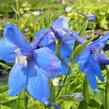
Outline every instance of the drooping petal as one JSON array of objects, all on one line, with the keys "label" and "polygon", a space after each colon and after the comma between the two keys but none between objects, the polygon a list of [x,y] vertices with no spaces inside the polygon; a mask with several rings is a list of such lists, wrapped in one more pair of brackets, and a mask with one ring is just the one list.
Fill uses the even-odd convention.
[{"label": "drooping petal", "polygon": [[102,81],[104,81],[104,79],[102,75],[101,69],[98,63],[91,54],[90,59],[90,63],[92,67],[93,65],[92,69],[96,76]]},{"label": "drooping petal", "polygon": [[4,34],[3,32],[5,38],[6,37],[10,42],[14,44],[19,48],[24,51],[31,51],[32,49],[28,42],[27,42],[25,38],[21,32],[17,27],[16,25],[12,24],[6,24],[6,27],[4,29]]},{"label": "drooping petal", "polygon": [[100,64],[105,65],[109,64],[109,59],[107,59],[104,53],[99,53],[101,54],[96,54],[94,57],[96,61]]},{"label": "drooping petal", "polygon": [[[45,35],[44,36],[39,45],[44,46],[46,46],[54,42],[55,42],[55,37],[52,31],[49,31],[51,32],[47,32],[49,33]],[[40,31],[35,34],[36,39],[40,38],[42,34],[46,33],[48,30],[44,28],[43,27]]]},{"label": "drooping petal", "polygon": [[92,89],[96,90],[97,88],[96,76],[95,75],[93,71],[92,71],[90,66],[88,66],[86,73],[87,78],[89,83],[92,88]]},{"label": "drooping petal", "polygon": [[100,36],[98,40],[97,38],[97,40],[92,42],[92,43],[89,44],[88,48],[92,50],[97,50],[95,49],[102,50],[103,49],[107,42],[109,38],[109,32],[107,33],[103,36]]},{"label": "drooping petal", "polygon": [[60,73],[62,70],[61,62],[54,54],[49,48],[45,47],[35,50],[34,55],[36,63],[45,70],[49,73]]},{"label": "drooping petal", "polygon": [[84,72],[85,73],[92,88],[95,89],[97,88],[96,76],[93,70],[93,67],[91,63],[90,64],[90,59],[89,55],[90,57],[89,51],[85,50],[81,56],[80,55],[79,61],[80,63],[79,64],[80,70]]},{"label": "drooping petal", "polygon": [[15,45],[11,43],[5,38],[6,39],[0,40],[0,58],[7,62],[15,62],[15,55],[16,57],[14,50],[15,52],[16,46]]},{"label": "drooping petal", "polygon": [[30,95],[34,98],[41,101],[41,102],[45,102],[43,103],[48,104],[49,101],[48,101],[50,94],[49,83],[48,79],[41,71],[38,67],[39,66],[33,65],[29,68],[28,79],[27,89]]},{"label": "drooping petal", "polygon": [[23,90],[27,83],[27,77],[28,71],[27,73],[28,69],[26,68],[21,68],[23,67],[18,64],[15,64],[10,72],[9,77],[8,84],[9,88],[8,95],[10,96],[14,96],[18,94]]},{"label": "drooping petal", "polygon": [[62,16],[61,16],[55,20],[52,25],[52,28],[56,29],[61,28],[69,28],[68,21],[66,17]]},{"label": "drooping petal", "polygon": [[80,55],[78,59],[79,59],[78,62],[79,60],[79,64],[80,70],[86,74],[89,82],[92,88],[95,89],[97,88],[96,77],[97,75],[102,82],[104,80],[102,74],[101,70],[98,64],[91,54],[90,55],[90,51],[87,49],[85,49]]}]

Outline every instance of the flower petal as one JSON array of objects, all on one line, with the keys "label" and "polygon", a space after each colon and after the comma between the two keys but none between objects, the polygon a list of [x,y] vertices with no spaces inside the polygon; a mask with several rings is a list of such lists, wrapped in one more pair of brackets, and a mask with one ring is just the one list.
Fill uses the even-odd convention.
[{"label": "flower petal", "polygon": [[39,66],[33,65],[32,65],[29,70],[28,76],[28,80],[27,89],[29,93],[32,97],[45,103],[46,104],[48,104],[48,100],[50,95],[49,82],[46,76],[44,75],[43,74],[38,67]]},{"label": "flower petal", "polygon": [[96,61],[100,64],[105,65],[109,64],[109,59],[105,57],[107,56],[103,53],[99,53],[101,54],[96,54],[95,57]]},{"label": "flower petal", "polygon": [[67,45],[63,43],[61,46],[60,51],[60,57],[63,58],[67,63],[70,57],[72,52],[68,47]]},{"label": "flower petal", "polygon": [[0,58],[7,62],[15,62],[15,55],[16,57],[14,50],[15,52],[16,46],[11,43],[5,38],[6,39],[0,40]]},{"label": "flower petal", "polygon": [[104,81],[104,79],[102,75],[101,69],[98,63],[94,58],[93,56],[90,56],[91,60],[90,61],[91,66],[92,64],[92,68],[96,76],[97,75],[101,81]]},{"label": "flower petal", "polygon": [[91,66],[88,66],[87,71],[85,72],[90,85],[92,88],[92,89],[96,90],[97,88],[97,86],[96,77],[94,73],[91,69]]},{"label": "flower petal", "polygon": [[61,16],[55,20],[52,25],[52,28],[56,29],[61,28],[69,28],[68,21],[66,17],[62,16]]},{"label": "flower petal", "polygon": [[6,24],[6,26],[4,30],[4,34],[3,32],[4,36],[5,37],[11,42],[16,45],[16,46],[22,50],[27,51],[31,51],[32,49],[28,42],[27,42],[25,38],[21,32],[17,27],[16,25],[10,24]]},{"label": "flower petal", "polygon": [[[46,46],[54,42],[55,42],[55,37],[52,31],[49,32],[49,33],[45,35],[43,39],[41,40],[40,45],[42,46]],[[40,31],[35,34],[36,39],[42,37],[40,36],[48,31],[48,30],[44,28],[43,27]]]},{"label": "flower petal", "polygon": [[100,36],[98,40],[97,38],[97,40],[92,42],[92,43],[89,44],[88,48],[92,50],[96,50],[97,49],[102,50],[107,42],[109,38],[109,32],[107,33],[103,36]]},{"label": "flower petal", "polygon": [[34,55],[36,62],[38,65],[49,73],[60,73],[62,70],[61,62],[54,54],[49,48],[45,47],[35,50]]},{"label": "flower petal", "polygon": [[86,49],[80,54],[79,59],[79,64],[80,70],[84,72],[87,76],[89,82],[92,88],[95,89],[97,88],[96,77],[97,75],[102,82],[104,80],[102,74],[101,70],[98,64],[92,55],[91,55],[89,50],[87,49]]},{"label": "flower petal", "polygon": [[56,46],[55,42],[53,43],[52,43],[47,46],[46,47],[50,49],[55,53],[56,53]]},{"label": "flower petal", "polygon": [[8,95],[10,96],[14,96],[18,94],[23,90],[26,85],[27,81],[27,76],[25,75],[29,72],[26,71],[29,69],[25,68],[22,68],[19,64],[15,64],[11,71],[9,75],[9,79],[8,82],[9,88]]},{"label": "flower petal", "polygon": [[69,49],[70,50],[72,51],[73,47],[74,47],[75,39],[73,38],[74,37],[69,34],[66,34],[64,37],[64,42],[67,46]]}]

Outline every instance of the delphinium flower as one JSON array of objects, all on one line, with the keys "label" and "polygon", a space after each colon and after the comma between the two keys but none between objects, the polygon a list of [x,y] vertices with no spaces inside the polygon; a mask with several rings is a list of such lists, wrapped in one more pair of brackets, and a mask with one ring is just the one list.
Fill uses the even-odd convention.
[{"label": "delphinium flower", "polygon": [[[41,42],[40,41],[40,46],[44,46],[48,47],[56,53],[56,39],[60,42],[58,43],[60,47],[60,51],[59,55],[61,56],[59,56],[62,61],[63,69],[64,69],[64,73],[66,73],[68,67],[67,63],[69,59],[69,58],[71,55],[72,51],[75,41],[75,40],[78,36],[78,33],[75,31],[73,31],[71,32],[69,29],[68,21],[66,17],[62,16],[61,16],[57,19],[55,20],[57,21],[54,21],[48,33],[48,35],[47,33]],[[38,32],[36,34],[36,41],[38,37],[39,38],[41,35],[42,34],[47,31],[48,31],[47,29],[43,28]],[[70,31],[70,35],[69,32],[69,30]]]},{"label": "delphinium flower", "polygon": [[9,88],[8,93],[9,96],[14,96],[18,94],[25,88],[26,88],[29,93],[32,97],[45,103],[45,104],[49,103],[49,98],[50,94],[49,83],[48,78],[50,78],[54,77],[61,72],[62,72],[61,62],[54,54],[49,48],[45,47],[37,49],[36,50],[38,42],[36,39],[36,44],[34,40],[31,44],[28,43],[19,29],[15,25],[11,24],[6,24],[5,28],[4,29],[4,34],[3,32],[4,37],[1,41],[0,39],[0,58],[7,62],[15,63],[13,67],[10,72],[9,77],[8,84]]},{"label": "delphinium flower", "polygon": [[75,60],[75,62],[79,62],[79,66],[81,71],[85,73],[91,86],[93,90],[97,91],[98,90],[97,87],[96,76],[102,81],[104,81],[104,79],[102,75],[102,70],[101,72],[100,64],[109,64],[109,60],[107,58],[106,60],[105,54],[101,52],[107,42],[109,38],[109,33],[105,34],[104,36],[100,36],[99,39],[96,40],[87,45],[85,49],[79,54]]},{"label": "delphinium flower", "polygon": [[[57,38],[60,42],[62,44],[60,48],[60,58],[65,60],[65,62],[61,63],[64,64],[63,67],[64,71],[66,72],[68,68],[68,64],[67,66],[66,63],[67,61],[68,63],[68,59],[70,58],[75,41],[76,39],[79,43],[83,43],[88,40],[85,38],[81,38],[79,37],[77,32],[73,31],[72,32],[69,28],[67,19],[65,17],[61,16],[55,21],[51,27],[51,29],[47,35],[45,35],[45,38],[41,41],[40,45],[42,46],[46,46],[50,48],[54,51],[56,51],[56,46],[55,39]],[[96,74],[102,82],[105,79],[102,76],[101,70],[99,64],[100,63],[104,64],[108,63],[108,60],[107,60],[104,55],[104,58],[99,56],[102,54],[99,54],[99,55],[95,52],[99,49],[97,48],[101,48],[102,50],[104,46],[103,45],[105,45],[107,40],[108,40],[109,35],[107,33],[105,36],[101,36],[98,40],[91,42],[84,50],[75,60],[75,62],[79,62],[79,67],[81,71],[85,73],[92,88],[96,91],[97,89]],[[48,30],[46,29],[42,29],[35,35],[37,36],[36,39],[37,39],[39,35],[40,38],[40,35],[44,32]],[[101,47],[102,44],[102,48]]]}]

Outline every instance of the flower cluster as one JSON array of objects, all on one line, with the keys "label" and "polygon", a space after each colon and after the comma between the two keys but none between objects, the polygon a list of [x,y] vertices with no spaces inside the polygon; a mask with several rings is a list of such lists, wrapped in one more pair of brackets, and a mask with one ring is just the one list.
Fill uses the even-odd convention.
[{"label": "flower cluster", "polygon": [[[10,72],[9,77],[8,84],[9,88],[8,95],[13,96],[17,95],[18,94],[25,88],[26,88],[29,94],[34,98],[43,102],[46,104],[50,103],[49,102],[50,93],[49,82],[49,78],[53,78],[57,76],[59,74],[63,74],[65,75],[67,71],[70,57],[75,44],[75,41],[77,41],[81,44],[88,40],[86,39],[88,38],[81,38],[76,31],[72,31],[69,29],[68,20],[64,16],[60,16],[56,21],[55,20],[49,30],[45,28],[43,28],[38,32],[35,35],[35,39],[29,44],[21,32],[17,27],[16,25],[10,24],[6,24],[3,35],[4,37],[0,42],[0,58],[7,62],[15,63],[14,64],[14,65]],[[103,36],[101,36],[96,40],[89,43],[84,49],[76,58],[72,64],[77,63],[79,63],[79,67],[82,72],[84,72],[91,86],[94,90],[98,90],[97,89],[96,75],[102,82],[104,79],[100,68],[100,64],[109,64],[109,61],[102,52],[102,50],[107,42],[109,38],[109,33],[108,33]]]},{"label": "flower cluster", "polygon": [[[96,76],[102,81],[104,81],[104,78],[103,78],[100,66],[100,64],[109,64],[109,61],[106,57],[104,53],[102,53],[102,50],[107,42],[109,38],[109,33],[107,33],[103,36],[101,36],[96,40],[89,43],[79,55],[80,56],[77,56],[73,63],[79,63],[79,67],[81,71],[85,73],[90,84],[93,90],[97,91],[98,90],[97,87]],[[62,62],[63,69],[68,69],[67,63],[68,65],[68,61],[70,58],[71,54],[74,47],[75,41],[78,41],[80,44],[85,42],[86,40],[87,42],[87,38],[83,38],[79,37],[77,32],[75,31],[71,31],[68,26],[68,21],[66,17],[60,16],[52,25],[49,31],[51,31],[46,35],[45,35],[43,39],[40,43],[40,45],[44,47],[44,46],[48,47],[55,52],[56,52],[56,39],[59,40],[60,44],[61,44],[60,49],[60,56],[59,56]],[[36,34],[36,38],[40,37],[41,33],[42,35],[44,31],[48,31],[46,29],[42,29]],[[63,59],[65,60],[63,64]],[[66,73],[66,70],[63,71],[65,71],[64,74]],[[97,52],[98,51],[100,52]]]}]

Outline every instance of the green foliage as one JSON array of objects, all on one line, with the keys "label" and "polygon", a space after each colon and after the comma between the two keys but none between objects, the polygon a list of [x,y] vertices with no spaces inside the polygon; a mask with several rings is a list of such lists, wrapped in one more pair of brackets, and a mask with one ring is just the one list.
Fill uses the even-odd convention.
[{"label": "green foliage", "polygon": [[96,20],[92,22],[91,21],[89,26],[88,24],[88,29],[97,28],[95,29],[100,29],[100,28],[104,29],[108,29],[109,27],[109,9],[108,5],[109,7],[109,2],[102,2],[92,1],[94,2],[90,1],[87,1],[83,2],[75,2],[74,7],[72,10],[73,11],[68,14],[68,15],[71,19],[71,25],[72,27],[70,28],[77,30],[79,30],[83,24],[84,20],[87,18],[84,16],[91,13],[96,15]]}]

